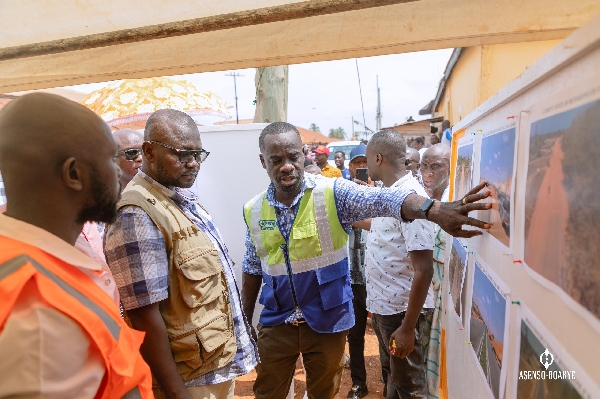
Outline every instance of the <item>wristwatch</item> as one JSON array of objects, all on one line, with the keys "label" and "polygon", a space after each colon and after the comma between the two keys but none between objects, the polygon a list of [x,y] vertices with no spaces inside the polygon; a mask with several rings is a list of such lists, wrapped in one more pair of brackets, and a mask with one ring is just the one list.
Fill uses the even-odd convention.
[{"label": "wristwatch", "polygon": [[427,198],[420,208],[420,210],[422,213],[424,219],[429,220],[428,217],[428,213],[429,211],[432,207],[436,200],[435,199],[431,199]]}]

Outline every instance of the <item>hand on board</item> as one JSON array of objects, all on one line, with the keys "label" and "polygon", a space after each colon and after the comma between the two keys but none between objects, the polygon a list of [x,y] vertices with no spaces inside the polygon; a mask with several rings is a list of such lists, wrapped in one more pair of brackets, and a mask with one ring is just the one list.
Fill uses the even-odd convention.
[{"label": "hand on board", "polygon": [[444,203],[437,201],[434,204],[428,214],[428,219],[437,224],[445,231],[455,237],[466,238],[482,235],[482,231],[472,230],[464,230],[462,226],[467,225],[477,227],[483,229],[490,229],[492,225],[468,216],[469,212],[477,210],[488,210],[492,208],[492,203],[475,203],[488,197],[492,194],[488,191],[481,193],[480,191],[487,187],[488,183],[484,181],[470,191],[461,199],[456,201]]}]

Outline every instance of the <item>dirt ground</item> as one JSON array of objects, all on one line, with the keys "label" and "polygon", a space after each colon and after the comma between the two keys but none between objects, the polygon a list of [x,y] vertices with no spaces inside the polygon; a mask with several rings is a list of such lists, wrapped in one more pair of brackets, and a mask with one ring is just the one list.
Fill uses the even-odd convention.
[{"label": "dirt ground", "polygon": [[[368,326],[365,341],[365,360],[367,372],[367,385],[370,393],[365,397],[369,399],[382,398],[383,385],[380,381],[381,371],[379,356],[377,337],[370,326]],[[256,377],[255,371],[236,380],[235,393],[235,398],[240,399],[249,399],[253,398],[252,387]],[[300,361],[298,361],[294,378],[294,398],[302,399],[304,395],[306,384],[305,386],[306,379]],[[345,368],[343,372],[340,391],[336,398],[341,399],[345,398],[350,389],[352,384],[350,374],[350,370]],[[346,347],[346,353],[348,353],[347,345]]]}]

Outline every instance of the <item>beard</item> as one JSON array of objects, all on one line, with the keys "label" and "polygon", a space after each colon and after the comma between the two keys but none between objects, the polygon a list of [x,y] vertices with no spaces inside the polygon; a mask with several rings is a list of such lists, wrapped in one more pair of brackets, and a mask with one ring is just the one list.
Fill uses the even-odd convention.
[{"label": "beard", "polygon": [[91,165],[90,169],[91,179],[91,189],[88,199],[79,213],[77,219],[77,223],[84,223],[89,221],[94,222],[100,222],[109,224],[115,221],[117,216],[117,203],[120,198],[120,186],[116,195],[111,195],[111,191],[103,181],[99,177],[100,175],[95,167]]},{"label": "beard", "polygon": [[[195,181],[195,178],[188,182],[183,183],[177,178],[172,177],[163,166],[161,161],[159,160],[156,165],[157,169],[156,170],[156,174],[159,180],[158,182],[164,186],[169,187],[189,188],[192,187]],[[198,170],[195,171],[198,173]]]}]

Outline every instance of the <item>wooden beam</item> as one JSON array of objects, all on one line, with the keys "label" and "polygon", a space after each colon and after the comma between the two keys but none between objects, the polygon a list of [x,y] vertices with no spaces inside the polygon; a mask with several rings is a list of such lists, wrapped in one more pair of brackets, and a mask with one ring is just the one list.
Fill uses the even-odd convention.
[{"label": "wooden beam", "polygon": [[0,92],[10,92],[129,78],[137,78],[282,65],[438,49],[541,40],[563,39],[600,13],[600,0],[583,0],[567,3],[562,0],[528,0],[525,8],[522,0],[421,0],[416,1],[234,28],[52,54],[0,61]]},{"label": "wooden beam", "polygon": [[257,25],[281,21],[285,21],[337,13],[411,2],[420,0],[311,0],[302,2],[207,17],[102,33],[5,48],[0,49],[0,61],[75,51],[165,38]]}]

